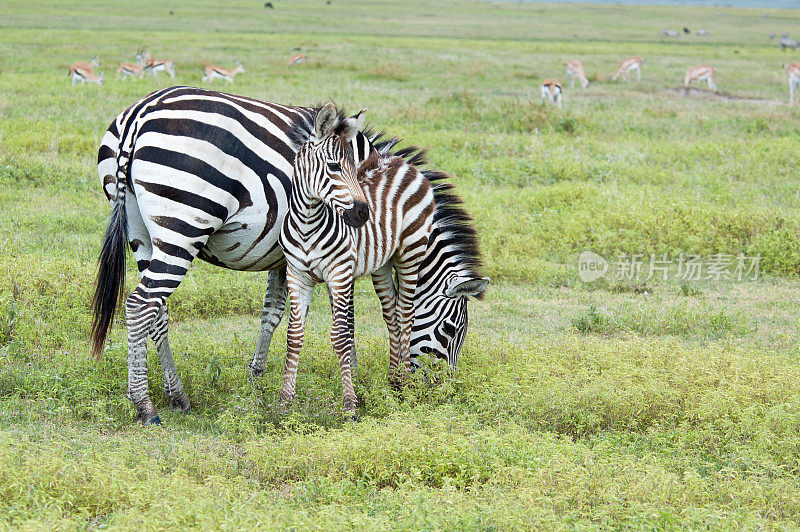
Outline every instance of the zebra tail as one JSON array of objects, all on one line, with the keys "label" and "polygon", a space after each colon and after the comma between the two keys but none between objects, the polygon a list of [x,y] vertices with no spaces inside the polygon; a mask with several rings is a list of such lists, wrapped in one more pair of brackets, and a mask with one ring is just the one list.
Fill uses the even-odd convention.
[{"label": "zebra tail", "polygon": [[122,297],[124,286],[126,264],[127,238],[127,223],[125,207],[125,197],[126,187],[124,181],[118,181],[117,195],[112,210],[98,261],[98,272],[94,296],[92,300],[93,318],[91,335],[92,341],[92,356],[98,360],[102,354],[107,336],[113,324],[114,317]]}]

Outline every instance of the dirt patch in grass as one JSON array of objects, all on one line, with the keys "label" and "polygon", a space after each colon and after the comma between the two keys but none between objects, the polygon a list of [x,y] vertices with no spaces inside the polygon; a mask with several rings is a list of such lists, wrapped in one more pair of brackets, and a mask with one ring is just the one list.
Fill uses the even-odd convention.
[{"label": "dirt patch in grass", "polygon": [[732,101],[773,105],[785,105],[785,102],[777,100],[750,97],[737,95],[718,90],[716,91],[702,89],[694,87],[686,87],[681,86],[666,90],[671,93],[686,97],[718,101]]}]

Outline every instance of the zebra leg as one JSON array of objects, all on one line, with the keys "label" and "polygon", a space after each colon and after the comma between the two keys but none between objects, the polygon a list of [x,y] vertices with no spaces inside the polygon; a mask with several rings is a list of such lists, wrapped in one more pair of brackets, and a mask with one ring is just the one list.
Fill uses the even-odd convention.
[{"label": "zebra leg", "polygon": [[[148,392],[146,339],[164,306],[166,298],[175,290],[186,273],[192,260],[205,241],[194,241],[184,247],[159,240],[159,246],[153,249],[153,256],[146,266],[142,265],[141,281],[125,301],[127,334],[128,338],[128,396],[136,408],[141,422],[145,425],[160,424],[160,419]],[[162,347],[159,351],[159,355],[166,352],[163,347],[167,342],[162,341]],[[176,254],[171,255],[164,252],[164,247]]]},{"label": "zebra leg", "polygon": [[264,367],[273,335],[284,314],[288,290],[286,276],[286,268],[269,271],[267,290],[261,316],[261,330],[254,356],[249,366],[252,376],[260,376],[264,371]]},{"label": "zebra leg", "polygon": [[174,410],[184,413],[189,413],[191,406],[189,398],[184,391],[173,360],[168,340],[168,309],[166,303],[161,306],[150,330],[150,336],[156,347],[164,378],[164,394],[170,398],[170,407]]},{"label": "zebra leg", "polygon": [[352,339],[351,355],[350,366],[351,364],[351,369],[355,369],[357,366],[357,354],[355,342],[354,307],[354,292],[351,292],[351,295],[348,306],[348,313],[347,317],[349,334]]},{"label": "zebra leg", "polygon": [[394,284],[392,265],[393,264],[389,263],[372,274],[373,285],[381,303],[383,317],[386,323],[388,331],[390,348],[389,353],[389,365],[390,379],[393,385],[397,385],[397,371],[400,361],[400,331],[398,327],[397,314],[397,303],[398,305],[397,293]]},{"label": "zebra leg", "polygon": [[[357,352],[355,344],[354,325],[354,293],[348,305],[348,326],[349,332],[353,340],[353,344],[350,363],[351,369],[357,368]],[[329,287],[328,288],[329,302],[333,313],[333,298]]]},{"label": "zebra leg", "polygon": [[313,289],[313,283],[297,278],[289,268],[287,272],[287,281],[290,303],[290,315],[287,336],[287,349],[284,372],[284,378],[280,393],[281,403],[287,403],[294,399],[299,355],[302,348],[305,323]]},{"label": "zebra leg", "polygon": [[333,302],[333,322],[331,330],[331,341],[339,362],[343,389],[343,408],[349,415],[354,416],[357,404],[357,400],[354,389],[350,364],[353,346],[353,339],[348,322],[348,309],[353,297],[353,284],[352,275],[347,276],[330,276],[334,278],[349,278],[349,282],[339,284],[329,283]]},{"label": "zebra leg", "polygon": [[146,344],[147,336],[151,326],[163,303],[163,298],[151,298],[148,293],[147,288],[141,283],[128,297],[125,302],[126,314],[126,324],[128,340],[128,397],[133,403],[137,410],[139,420],[145,425],[160,425],[161,421],[154,405],[149,396],[147,374],[147,351]]},{"label": "zebra leg", "polygon": [[[417,260],[408,262],[402,261],[395,265],[398,279],[398,294],[397,317],[399,333],[399,346],[401,371],[411,372],[410,349],[410,338],[414,315],[414,297],[417,283],[419,264],[422,258],[421,254]],[[425,244],[421,248],[425,250]]]}]

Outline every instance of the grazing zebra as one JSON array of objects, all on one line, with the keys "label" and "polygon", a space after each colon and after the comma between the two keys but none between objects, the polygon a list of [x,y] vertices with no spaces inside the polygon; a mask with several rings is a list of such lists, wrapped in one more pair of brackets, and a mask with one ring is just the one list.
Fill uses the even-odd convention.
[{"label": "grazing zebra", "polygon": [[[330,102],[317,113],[313,134],[304,129],[300,131],[300,141],[305,140],[295,159],[290,205],[279,240],[287,261],[287,276],[291,306],[285,369],[281,398],[284,403],[294,398],[298,361],[303,341],[304,323],[314,286],[320,282],[326,282],[332,298],[333,320],[331,339],[340,364],[345,411],[354,412],[357,399],[352,384],[350,363],[353,347],[353,332],[349,327],[348,316],[355,278],[370,273],[380,300],[390,339],[390,372],[395,383],[400,382],[399,365],[410,371],[410,335],[414,315],[413,305],[419,267],[424,258],[431,229],[434,207],[433,187],[420,171],[399,156],[378,157],[376,151],[356,169],[351,142],[360,128],[363,112],[355,118],[344,118]],[[397,275],[397,288],[393,277],[393,267]]]},{"label": "grazing zebra", "polygon": [[800,47],[800,42],[792,38],[787,35],[783,35],[778,43],[781,47],[782,51],[786,51],[788,48],[792,48],[795,52],[797,48]]},{"label": "grazing zebra", "polygon": [[[113,210],[100,254],[97,284],[93,300],[93,352],[96,357],[102,353],[124,285],[126,241],[130,244],[142,280],[125,301],[129,373],[128,394],[144,424],[161,422],[147,390],[146,336],[154,340],[164,375],[164,389],[172,407],[182,412],[191,408],[169,350],[166,299],[178,287],[194,257],[228,269],[248,271],[269,271],[259,339],[249,368],[255,376],[262,373],[272,335],[284,312],[287,293],[284,256],[277,239],[288,207],[293,162],[298,148],[287,134],[296,126],[312,129],[317,109],[285,106],[208,90],[185,87],[172,87],[151,93],[117,116],[103,137],[98,155],[98,172]],[[480,264],[477,240],[469,218],[455,196],[446,194],[447,183],[437,182],[443,199],[438,199],[428,251],[420,269],[411,342],[412,368],[418,364],[418,357],[426,353],[446,359],[455,368],[467,326],[467,297],[481,295],[488,281],[478,274]],[[378,135],[357,133],[352,148],[359,164],[375,150],[382,154],[390,153],[400,141]],[[429,169],[425,173],[431,181],[441,180],[444,175]]]}]

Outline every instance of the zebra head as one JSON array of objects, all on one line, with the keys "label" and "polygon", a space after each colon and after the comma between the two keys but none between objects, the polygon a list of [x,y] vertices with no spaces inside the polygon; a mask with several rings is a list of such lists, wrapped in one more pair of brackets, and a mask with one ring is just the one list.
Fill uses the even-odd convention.
[{"label": "zebra head", "polygon": [[364,109],[356,117],[344,118],[338,113],[334,104],[329,102],[316,115],[314,131],[298,152],[294,164],[294,179],[298,187],[302,188],[309,197],[323,201],[342,217],[345,223],[356,228],[360,227],[368,220],[369,210],[364,192],[358,183],[352,141],[363,123]]},{"label": "zebra head", "polygon": [[483,277],[464,277],[460,275],[453,275],[436,290],[418,290],[415,299],[415,313],[410,342],[411,365],[415,370],[420,364],[419,357],[425,355],[447,360],[452,369],[457,369],[459,354],[467,331],[468,319],[467,301],[471,297],[481,297],[490,279]]},{"label": "zebra head", "polygon": [[419,365],[419,356],[427,355],[445,359],[452,369],[457,369],[459,354],[466,334],[468,321],[467,304],[469,298],[481,298],[490,280],[477,274],[480,263],[477,238],[468,216],[457,204],[458,200],[447,193],[447,189],[439,188],[435,193],[437,203],[434,215],[434,225],[425,259],[419,269],[419,277],[414,301],[415,313],[411,336],[410,349],[412,367],[416,369]]}]

